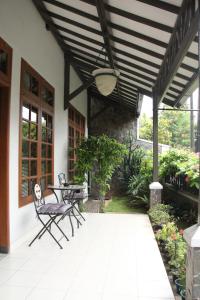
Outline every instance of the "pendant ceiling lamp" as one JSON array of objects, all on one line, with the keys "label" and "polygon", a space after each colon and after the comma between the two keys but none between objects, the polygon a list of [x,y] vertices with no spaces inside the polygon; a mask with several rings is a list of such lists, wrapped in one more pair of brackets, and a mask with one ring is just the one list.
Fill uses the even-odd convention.
[{"label": "pendant ceiling lamp", "polygon": [[[120,72],[119,71],[112,68],[107,67],[109,63],[106,60],[106,52],[101,51],[98,58],[97,58],[96,62],[98,62],[100,55],[103,54],[105,55],[105,67],[102,67],[95,70],[92,73],[95,79],[96,86],[100,94],[104,95],[102,96],[107,96],[111,94],[115,88],[116,84],[117,84],[117,80],[120,74]],[[103,51],[104,47],[104,45],[102,48]]]},{"label": "pendant ceiling lamp", "polygon": [[118,77],[119,77],[120,73],[119,71],[114,69],[108,68],[100,68],[93,71],[92,74],[95,78],[95,80],[96,86],[98,90],[103,96],[107,96],[112,93],[116,85]]}]

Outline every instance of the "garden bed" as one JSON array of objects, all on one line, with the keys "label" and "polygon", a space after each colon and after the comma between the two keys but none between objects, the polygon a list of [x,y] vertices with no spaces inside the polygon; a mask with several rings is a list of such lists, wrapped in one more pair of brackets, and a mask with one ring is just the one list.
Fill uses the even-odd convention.
[{"label": "garden bed", "polygon": [[149,210],[149,215],[155,235],[161,254],[164,263],[175,295],[180,295],[184,300],[185,290],[186,264],[186,243],[183,237],[183,229],[178,228],[177,222],[177,218],[172,214],[173,210],[172,206],[162,204],[158,204]]}]

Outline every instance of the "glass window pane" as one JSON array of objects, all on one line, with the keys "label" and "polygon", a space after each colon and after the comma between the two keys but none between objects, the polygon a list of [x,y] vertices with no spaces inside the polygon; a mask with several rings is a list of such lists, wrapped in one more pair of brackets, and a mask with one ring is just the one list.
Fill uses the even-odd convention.
[{"label": "glass window pane", "polygon": [[42,99],[47,103],[52,106],[53,106],[54,100],[53,93],[46,88],[44,86],[42,89],[41,96],[42,94]]},{"label": "glass window pane", "polygon": [[31,112],[31,121],[37,123],[38,110],[36,108],[32,107]]},{"label": "glass window pane", "polygon": [[23,182],[22,180],[22,197],[25,197],[29,195],[29,187],[28,180],[24,180]]},{"label": "glass window pane", "polygon": [[23,104],[22,111],[22,118],[28,120],[29,120],[30,114],[30,106],[27,104]]},{"label": "glass window pane", "polygon": [[23,85],[26,90],[30,91],[31,85],[31,76],[26,70],[23,75]]},{"label": "glass window pane", "polygon": [[34,186],[37,182],[37,178],[32,178],[29,182],[29,188],[30,194],[32,191]]},{"label": "glass window pane", "polygon": [[52,176],[48,176],[47,179],[48,186],[49,185],[53,184]]},{"label": "glass window pane", "polygon": [[42,157],[46,158],[46,144],[42,144]]},{"label": "glass window pane", "polygon": [[51,130],[47,130],[47,139],[48,143],[52,143],[52,131]]},{"label": "glass window pane", "polygon": [[37,157],[37,143],[31,143],[31,157]]},{"label": "glass window pane", "polygon": [[37,125],[36,124],[32,124],[31,122],[30,127],[30,138],[34,140],[37,140]]},{"label": "glass window pane", "polygon": [[47,127],[47,114],[43,112],[42,115],[42,126]]},{"label": "glass window pane", "polygon": [[37,79],[32,76],[31,77],[31,92],[36,95],[38,95],[38,83]]},{"label": "glass window pane", "polygon": [[52,92],[50,91],[48,91],[47,102],[50,106],[53,106],[54,104],[54,96]]},{"label": "glass window pane", "polygon": [[52,173],[52,162],[50,159],[47,163],[47,173]]},{"label": "glass window pane", "polygon": [[53,121],[51,116],[48,116],[48,126],[46,126],[50,129],[54,128],[53,127]]},{"label": "glass window pane", "polygon": [[46,133],[47,129],[43,127],[42,128],[42,141],[45,142],[46,142],[47,138],[46,135],[47,137],[47,131]]},{"label": "glass window pane", "polygon": [[43,175],[46,174],[46,161],[44,160],[42,160],[42,173]]},{"label": "glass window pane", "polygon": [[36,160],[32,160],[31,163],[31,176],[36,176],[37,174],[37,161]]},{"label": "glass window pane", "polygon": [[7,72],[8,58],[8,54],[3,50],[1,48],[0,53],[0,71],[4,73],[5,75]]},{"label": "glass window pane", "polygon": [[23,140],[22,143],[22,157],[29,157],[29,142],[25,140]]},{"label": "glass window pane", "polygon": [[27,160],[23,160],[22,163],[22,176],[25,177],[29,176],[29,161]]},{"label": "glass window pane", "polygon": [[41,184],[42,190],[45,190],[46,188],[46,177],[42,177],[41,180]]},{"label": "glass window pane", "polygon": [[52,146],[48,145],[48,158],[52,158]]},{"label": "glass window pane", "polygon": [[23,120],[22,123],[22,134],[23,138],[29,138],[29,122]]}]

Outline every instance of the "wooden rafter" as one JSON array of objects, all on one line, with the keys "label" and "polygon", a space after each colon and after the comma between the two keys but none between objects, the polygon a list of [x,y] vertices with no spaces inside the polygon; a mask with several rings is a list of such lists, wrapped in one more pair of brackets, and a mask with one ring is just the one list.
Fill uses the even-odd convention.
[{"label": "wooden rafter", "polygon": [[[199,12],[198,9],[195,13],[195,7],[193,1],[184,0],[183,4],[178,17],[176,23],[173,33],[170,39],[169,46],[165,54],[155,87],[154,89],[157,102],[162,101],[173,79],[176,74],[179,67],[197,33],[199,16]],[[187,16],[185,16],[185,11],[188,10]],[[181,24],[186,26],[180,29]],[[184,85],[183,89],[186,87]]]},{"label": "wooden rafter", "polygon": [[136,1],[141,2],[151,6],[156,7],[163,10],[176,14],[179,14],[180,9],[181,8],[173,4],[157,0],[150,0],[152,1],[146,0],[138,0]]}]

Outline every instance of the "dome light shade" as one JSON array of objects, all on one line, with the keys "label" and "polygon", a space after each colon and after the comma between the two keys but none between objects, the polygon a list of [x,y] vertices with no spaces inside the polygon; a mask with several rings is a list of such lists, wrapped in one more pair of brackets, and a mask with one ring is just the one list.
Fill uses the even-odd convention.
[{"label": "dome light shade", "polygon": [[107,96],[112,93],[116,85],[118,77],[119,77],[120,73],[118,70],[116,70],[108,68],[100,68],[93,71],[92,74],[95,78],[96,86],[98,90],[103,96]]}]

